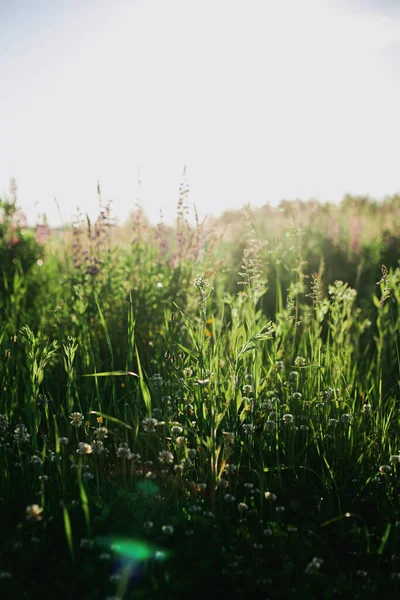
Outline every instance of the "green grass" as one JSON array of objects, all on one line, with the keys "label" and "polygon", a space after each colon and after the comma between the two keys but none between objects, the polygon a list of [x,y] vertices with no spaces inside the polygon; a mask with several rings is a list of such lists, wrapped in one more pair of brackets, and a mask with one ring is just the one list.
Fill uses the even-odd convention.
[{"label": "green grass", "polygon": [[399,288],[400,270],[393,266],[381,272],[380,253],[367,259],[367,244],[361,246],[363,270],[374,275],[373,293],[366,281],[356,289],[350,255],[348,275],[327,282],[323,261],[313,270],[308,259],[317,248],[323,215],[314,235],[303,236],[283,223],[278,241],[262,234],[263,222],[247,213],[247,233],[233,244],[241,251],[237,258],[228,242],[188,224],[181,205],[175,232],[149,229],[136,222],[133,243],[115,243],[118,236],[103,214],[97,223],[77,226],[72,235],[53,240],[40,250],[41,266],[34,255],[25,265],[10,262],[4,269],[5,286],[0,301],[0,592],[3,598],[184,598],[187,594],[239,597],[252,592],[262,598],[355,598],[396,597],[400,590],[399,521],[400,431]]}]

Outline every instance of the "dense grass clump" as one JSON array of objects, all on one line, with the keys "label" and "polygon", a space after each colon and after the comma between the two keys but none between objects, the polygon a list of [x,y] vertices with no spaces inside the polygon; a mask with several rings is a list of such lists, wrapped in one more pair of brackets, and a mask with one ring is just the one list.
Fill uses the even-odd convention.
[{"label": "dense grass clump", "polygon": [[150,227],[138,210],[129,227],[116,227],[106,206],[94,224],[78,216],[70,230],[35,234],[19,223],[15,206],[3,200],[0,246],[2,276],[0,304],[0,596],[6,598],[183,598],[190,594],[238,598],[253,593],[262,598],[355,598],[396,597],[400,587],[399,518],[400,432],[399,277],[398,198],[379,204],[349,197],[338,207],[283,203],[279,208],[225,216],[212,224],[188,224],[186,187],[181,187],[176,227]]}]

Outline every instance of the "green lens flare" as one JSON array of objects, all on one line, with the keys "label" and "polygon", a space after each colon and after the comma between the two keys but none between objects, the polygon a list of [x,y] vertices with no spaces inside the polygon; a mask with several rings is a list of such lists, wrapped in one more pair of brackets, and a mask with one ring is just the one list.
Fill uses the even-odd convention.
[{"label": "green lens flare", "polygon": [[163,550],[157,548],[143,541],[129,538],[124,538],[108,536],[109,537],[101,537],[96,540],[99,545],[115,553],[121,558],[137,562],[145,561],[154,558],[158,560],[163,560],[167,558],[167,553]]}]

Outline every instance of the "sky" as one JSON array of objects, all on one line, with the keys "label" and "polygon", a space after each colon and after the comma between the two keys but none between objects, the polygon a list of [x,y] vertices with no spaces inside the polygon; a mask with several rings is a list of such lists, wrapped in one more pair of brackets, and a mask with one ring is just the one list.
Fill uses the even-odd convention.
[{"label": "sky", "polygon": [[158,221],[161,209],[167,222],[174,218],[185,165],[189,187],[189,205],[195,204],[201,218],[248,204],[256,206],[297,198],[339,202],[347,192],[380,198],[400,191],[399,145],[400,129],[400,2],[393,0],[194,0],[0,0],[0,198],[8,194],[10,177],[16,177],[19,203],[32,223],[44,212],[53,226],[70,221],[79,209],[93,218],[98,212],[97,181],[100,185],[103,203],[111,199],[114,213],[123,222],[139,201],[152,223]]}]

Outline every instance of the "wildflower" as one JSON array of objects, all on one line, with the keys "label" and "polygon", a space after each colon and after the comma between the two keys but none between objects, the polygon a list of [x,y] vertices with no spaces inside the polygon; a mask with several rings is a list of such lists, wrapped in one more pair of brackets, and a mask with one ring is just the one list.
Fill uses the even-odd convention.
[{"label": "wildflower", "polygon": [[30,521],[41,521],[43,517],[42,516],[43,508],[42,508],[37,504],[32,504],[32,505],[26,507],[26,519]]},{"label": "wildflower", "polygon": [[292,424],[294,421],[294,416],[291,414],[284,414],[282,418],[285,424]]},{"label": "wildflower", "polygon": [[175,425],[171,428],[171,432],[175,435],[178,435],[182,433],[183,432],[183,428]]},{"label": "wildflower", "polygon": [[292,396],[293,399],[296,400],[300,400],[302,398],[302,394],[299,392],[294,392]]},{"label": "wildflower", "polygon": [[329,387],[325,389],[323,393],[323,396],[325,400],[329,401],[333,399],[335,395],[335,391],[333,387]]},{"label": "wildflower", "polygon": [[217,481],[217,487],[220,488],[227,488],[229,484],[228,481],[222,478],[219,478]]},{"label": "wildflower", "polygon": [[143,429],[146,432],[155,432],[155,427],[156,427],[158,423],[157,419],[147,417],[142,421]]},{"label": "wildflower", "polygon": [[8,571],[0,571],[0,580],[8,580],[12,578],[12,574]]},{"label": "wildflower", "polygon": [[170,452],[166,450],[163,450],[159,452],[159,461],[163,464],[168,465],[172,464],[174,459],[174,455]]},{"label": "wildflower", "polygon": [[300,430],[306,432],[310,431],[309,430],[309,427],[307,425],[303,424],[301,425],[300,426]]},{"label": "wildflower", "polygon": [[140,462],[141,458],[141,455],[138,453],[133,454],[133,452],[130,457],[130,459],[134,462]]},{"label": "wildflower", "polygon": [[102,561],[110,561],[112,559],[112,555],[110,553],[104,552],[99,555],[99,559]]},{"label": "wildflower", "polygon": [[183,374],[185,378],[188,378],[192,376],[193,374],[193,369],[189,367],[183,369]]},{"label": "wildflower", "polygon": [[254,485],[253,483],[244,483],[244,486],[245,488],[250,490],[253,489]]},{"label": "wildflower", "polygon": [[92,540],[86,538],[82,538],[80,541],[80,548],[85,549],[90,549],[94,548],[95,544],[96,543]]},{"label": "wildflower", "polygon": [[237,469],[237,466],[233,464],[226,464],[224,468],[224,472],[229,473],[227,474],[232,474],[236,473]]},{"label": "wildflower", "polygon": [[197,454],[197,450],[193,448],[189,448],[188,451],[188,456],[190,459],[194,459],[195,458]]},{"label": "wildflower", "polygon": [[85,472],[83,475],[83,479],[86,481],[89,481],[94,479],[94,475],[93,474],[89,472]]},{"label": "wildflower", "polygon": [[395,464],[399,463],[400,461],[400,455],[393,455],[391,456],[390,457],[390,463]]},{"label": "wildflower", "polygon": [[247,396],[252,395],[253,391],[253,389],[252,385],[246,384],[245,384],[242,389],[244,395]]},{"label": "wildflower", "polygon": [[308,564],[305,570],[305,573],[310,575],[311,574],[316,574],[321,567],[324,561],[320,558],[316,557],[314,557]]},{"label": "wildflower", "polygon": [[339,422],[337,419],[333,418],[331,418],[330,420],[329,418],[328,425],[329,427],[336,428]]},{"label": "wildflower", "polygon": [[365,414],[366,413],[370,413],[372,409],[372,408],[371,404],[363,404],[362,408],[362,412]]},{"label": "wildflower", "polygon": [[268,528],[264,529],[263,534],[266,536],[272,536],[273,534],[273,532],[271,528],[270,527],[266,527]]},{"label": "wildflower", "polygon": [[363,570],[357,570],[356,572],[356,576],[361,577],[367,577],[368,573],[367,571]]},{"label": "wildflower", "polygon": [[82,413],[78,412],[74,412],[69,416],[70,420],[70,424],[73,426],[78,427],[82,426],[84,419],[84,417]]},{"label": "wildflower", "polygon": [[238,505],[238,509],[240,513],[242,513],[248,510],[248,505],[246,503],[242,502],[241,501]]},{"label": "wildflower", "polygon": [[99,455],[103,453],[104,451],[104,446],[103,441],[97,439],[92,442],[92,453],[95,454]]},{"label": "wildflower", "polygon": [[289,379],[293,381],[297,379],[299,375],[300,374],[296,371],[291,371],[289,374]]},{"label": "wildflower", "polygon": [[154,523],[151,521],[145,521],[143,524],[143,528],[149,531],[154,527]]},{"label": "wildflower", "polygon": [[255,425],[251,424],[243,424],[242,427],[246,435],[250,435],[254,433],[255,433],[256,429]]},{"label": "wildflower", "polygon": [[283,513],[285,511],[285,507],[281,506],[277,506],[275,509],[276,512],[279,513]]},{"label": "wildflower", "polygon": [[163,379],[160,374],[155,373],[150,379],[151,383],[153,384],[154,388],[159,389],[160,389],[163,387],[164,383]]},{"label": "wildflower", "polygon": [[42,459],[40,457],[36,455],[32,455],[30,459],[30,463],[36,465],[42,465],[43,463]]},{"label": "wildflower", "polygon": [[351,419],[351,415],[346,413],[341,415],[341,422],[345,424],[346,425],[350,424]]},{"label": "wildflower", "polygon": [[48,405],[49,401],[47,397],[45,395],[41,394],[38,395],[37,403],[38,407],[43,408]]},{"label": "wildflower", "polygon": [[79,442],[78,445],[76,452],[77,453],[81,455],[87,455],[92,453],[92,447],[90,444],[82,442]]},{"label": "wildflower", "polygon": [[224,495],[225,502],[226,501],[230,503],[234,502],[235,501],[235,497],[232,495],[228,493]]},{"label": "wildflower", "polygon": [[104,441],[108,436],[108,430],[107,428],[102,426],[95,429],[94,434],[94,435],[97,440]]},{"label": "wildflower", "polygon": [[266,491],[264,495],[266,500],[271,501],[275,501],[277,500],[277,496],[273,493],[269,491]]},{"label": "wildflower", "polygon": [[196,488],[198,492],[204,491],[205,490],[207,486],[206,483],[205,483],[200,482],[196,483]]},{"label": "wildflower", "polygon": [[391,472],[391,467],[388,465],[383,465],[379,467],[379,470],[381,474],[387,474]]},{"label": "wildflower", "polygon": [[120,458],[124,458],[129,460],[131,457],[131,452],[127,443],[125,442],[121,442],[123,443],[120,443],[118,448],[117,451],[117,457]]},{"label": "wildflower", "polygon": [[17,443],[24,442],[29,442],[30,438],[30,434],[29,434],[25,425],[21,424],[18,424],[14,432],[14,439]]},{"label": "wildflower", "polygon": [[294,361],[295,366],[298,367],[305,366],[306,364],[306,360],[304,357],[298,356],[297,356]]},{"label": "wildflower", "polygon": [[162,533],[164,533],[166,535],[172,535],[174,531],[174,528],[172,526],[168,525],[164,525],[163,527],[162,525]]},{"label": "wildflower", "polygon": [[58,441],[60,446],[64,446],[68,445],[69,441],[70,440],[66,437],[60,437]]},{"label": "wildflower", "polygon": [[40,475],[39,477],[39,481],[42,482],[47,482],[49,478],[47,475]]},{"label": "wildflower", "polygon": [[284,365],[283,361],[280,360],[275,362],[275,368],[277,372],[282,372],[284,369]]}]

